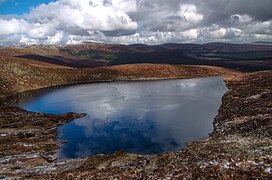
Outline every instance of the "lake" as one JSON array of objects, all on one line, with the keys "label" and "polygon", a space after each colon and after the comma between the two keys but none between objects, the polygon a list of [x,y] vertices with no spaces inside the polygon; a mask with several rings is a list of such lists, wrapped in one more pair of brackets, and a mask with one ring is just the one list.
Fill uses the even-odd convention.
[{"label": "lake", "polygon": [[213,120],[216,115],[221,104],[221,99],[227,89],[222,77],[214,77],[210,78],[189,79],[173,80],[120,82],[98,83],[73,85],[44,91],[33,97],[27,97],[19,101],[17,105],[31,111],[41,112],[55,114],[60,114],[69,112],[88,113],[87,117],[75,120],[58,127],[59,132],[58,141],[69,140],[66,144],[62,145],[58,152],[59,159],[78,158],[98,154],[108,154],[116,151],[121,150],[131,153],[148,154],[153,154],[168,151],[173,151],[185,147],[185,143],[189,141],[205,139],[213,129]]}]

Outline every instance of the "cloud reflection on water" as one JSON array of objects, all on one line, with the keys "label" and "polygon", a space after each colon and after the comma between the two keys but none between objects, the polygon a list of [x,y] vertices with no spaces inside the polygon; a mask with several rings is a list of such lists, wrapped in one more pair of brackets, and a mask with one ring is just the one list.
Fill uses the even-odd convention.
[{"label": "cloud reflection on water", "polygon": [[[59,150],[59,158],[70,158],[83,157],[91,154],[104,153],[112,153],[117,150],[123,150],[134,153],[144,153],[148,154],[174,150],[183,147],[187,141],[206,138],[212,130],[212,120],[216,115],[221,103],[221,98],[227,89],[221,77],[213,78],[177,80],[144,82],[122,82],[95,84],[86,84],[67,87],[47,94],[45,99],[36,99],[43,112],[46,112],[46,105],[53,104],[55,109],[62,111],[86,112],[88,116],[84,118],[76,120],[65,125],[61,128],[65,133],[58,139],[70,141]],[[35,110],[35,101],[30,104]]]}]

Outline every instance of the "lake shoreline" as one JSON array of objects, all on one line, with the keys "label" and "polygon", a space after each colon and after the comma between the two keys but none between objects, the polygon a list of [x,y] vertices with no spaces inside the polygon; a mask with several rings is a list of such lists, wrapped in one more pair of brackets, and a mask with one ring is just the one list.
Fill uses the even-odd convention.
[{"label": "lake shoreline", "polygon": [[[120,82],[128,82],[147,81],[154,81],[169,80],[182,79],[180,78],[169,78],[171,79],[165,78],[158,78],[150,79],[146,78],[148,79],[142,79],[124,80],[112,80],[98,81],[82,82],[78,82],[66,84],[55,85],[38,88],[24,91],[13,93],[13,94],[1,97],[0,98],[0,105],[4,106],[11,105],[15,103],[20,99],[28,95],[39,93],[41,91],[45,91],[49,90],[54,89],[76,85],[87,84],[103,83]],[[188,78],[183,78],[186,79]]]},{"label": "lake shoreline", "polygon": [[164,78],[147,78],[125,79],[109,80],[97,81],[93,81],[87,82],[89,81],[77,82],[65,84],[59,84],[36,88],[28,90],[20,91],[12,94],[6,95],[0,97],[0,106],[9,106],[14,104],[19,100],[26,96],[34,94],[41,92],[50,90],[55,89],[72,86],[74,85],[89,84],[103,83],[122,82],[140,82],[159,81],[175,80],[192,79],[199,79],[206,78],[223,77],[224,79],[224,76],[205,76],[201,77],[192,78],[188,77],[184,77]]},{"label": "lake shoreline", "polygon": [[[167,151],[171,151],[181,148],[185,148],[185,141],[207,138],[209,133],[213,131],[212,120],[217,114],[218,109],[221,104],[221,99],[227,90],[222,76],[216,77],[188,79],[178,79],[154,81],[118,81],[107,83],[101,83],[81,84],[56,88],[27,96],[17,102],[16,106],[25,108],[30,111],[46,113],[59,114],[68,112],[83,113],[87,113],[89,118],[83,118],[67,124],[60,128],[63,133],[59,138],[68,142],[60,148],[58,152],[59,157],[70,158],[84,157],[101,153],[106,154],[121,150],[131,153],[148,154],[155,154]],[[96,147],[89,147],[89,144],[96,144]],[[196,115],[195,108],[200,109]],[[97,136],[104,141],[97,140]],[[76,148],[80,145],[83,148]],[[169,132],[168,136],[165,132]]]},{"label": "lake shoreline", "polygon": [[[123,177],[130,178],[134,177],[149,178],[169,177],[170,178],[186,177],[190,178],[197,177],[209,178],[222,177],[248,178],[257,177],[271,178],[272,174],[271,169],[272,160],[271,155],[272,145],[271,135],[272,119],[269,107],[271,107],[271,92],[272,71],[265,71],[256,73],[244,74],[238,78],[224,79],[229,90],[223,97],[221,106],[218,114],[214,121],[214,130],[208,139],[202,141],[188,142],[185,149],[173,152],[163,153],[156,155],[139,155],[120,152],[110,155],[98,155],[80,159],[70,160],[59,162],[55,162],[54,154],[60,144],[55,141],[56,134],[55,127],[61,124],[85,115],[70,113],[58,116],[39,113],[29,112],[19,108],[5,106],[1,106],[1,124],[0,137],[1,141],[6,143],[1,143],[0,170],[0,177],[28,177],[40,179],[55,178],[60,179],[80,177],[82,178]],[[11,121],[13,121],[9,127],[4,126]],[[30,118],[32,122],[24,121]]]}]

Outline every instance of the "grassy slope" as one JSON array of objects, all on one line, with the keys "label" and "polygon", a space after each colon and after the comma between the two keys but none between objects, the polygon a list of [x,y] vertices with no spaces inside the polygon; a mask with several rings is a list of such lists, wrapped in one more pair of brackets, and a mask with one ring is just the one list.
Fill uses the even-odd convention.
[{"label": "grassy slope", "polygon": [[47,67],[38,67],[21,61],[21,60],[9,58],[10,59],[0,59],[0,95],[6,95],[28,90],[41,88],[50,86],[75,83],[86,82],[108,81],[125,80],[150,79],[179,78],[209,77],[210,76],[226,76],[228,79],[240,74],[233,70],[218,67],[202,66],[169,65],[157,64],[145,64],[123,65],[105,67],[101,67],[85,69],[65,69],[57,68],[53,66],[49,68]]}]

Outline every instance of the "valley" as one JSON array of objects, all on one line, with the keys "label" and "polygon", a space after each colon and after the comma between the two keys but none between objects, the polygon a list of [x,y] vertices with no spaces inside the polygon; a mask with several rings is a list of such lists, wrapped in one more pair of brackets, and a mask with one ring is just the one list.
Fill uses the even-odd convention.
[{"label": "valley", "polygon": [[[0,47],[0,127],[0,157],[0,177],[44,179],[55,178],[59,179],[76,178],[163,178],[177,178],[184,177],[191,178],[202,177],[208,179],[217,177],[224,178],[271,178],[272,150],[272,111],[272,94],[271,45],[239,45],[217,44],[196,45],[190,44],[185,45],[169,44],[158,46],[134,45],[127,46],[119,45],[84,44],[82,45],[11,47]],[[228,88],[222,99],[222,103],[213,123],[213,131],[207,139],[187,143],[185,148],[172,152],[165,152],[153,155],[132,154],[120,151],[113,154],[105,155],[101,154],[84,158],[60,161],[56,160],[56,152],[62,143],[56,141],[57,131],[56,127],[73,120],[87,115],[72,112],[60,115],[55,115],[29,111],[13,106],[14,102],[26,96],[57,87],[75,84],[120,81],[176,79],[222,76]]]}]

